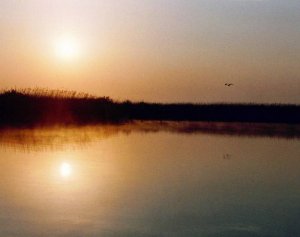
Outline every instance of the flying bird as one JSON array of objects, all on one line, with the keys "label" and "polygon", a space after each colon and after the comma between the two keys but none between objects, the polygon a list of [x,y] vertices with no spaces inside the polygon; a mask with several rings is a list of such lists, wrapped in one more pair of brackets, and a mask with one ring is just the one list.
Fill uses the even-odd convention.
[{"label": "flying bird", "polygon": [[229,87],[235,85],[232,83],[224,83],[226,84],[224,85]]}]

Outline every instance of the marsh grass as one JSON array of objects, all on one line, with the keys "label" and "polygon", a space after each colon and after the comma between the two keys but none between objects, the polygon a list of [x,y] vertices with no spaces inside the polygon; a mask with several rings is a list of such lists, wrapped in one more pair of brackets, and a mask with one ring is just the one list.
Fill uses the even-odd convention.
[{"label": "marsh grass", "polygon": [[151,121],[197,121],[220,122],[243,122],[266,123],[275,123],[300,124],[300,106],[287,104],[225,104],[221,103],[215,104],[196,104],[186,103],[182,104],[178,103],[169,104],[123,101],[115,101],[108,97],[98,97],[87,94],[74,91],[60,90],[53,90],[36,88],[32,89],[17,89],[5,90],[0,93],[0,126],[18,126],[23,127],[45,125],[83,125],[105,123],[122,123],[134,120]]}]

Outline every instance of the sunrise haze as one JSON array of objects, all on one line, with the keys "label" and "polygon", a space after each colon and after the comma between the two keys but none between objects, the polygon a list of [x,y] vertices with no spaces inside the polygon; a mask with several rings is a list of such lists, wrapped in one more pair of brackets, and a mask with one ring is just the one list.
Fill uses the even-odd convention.
[{"label": "sunrise haze", "polygon": [[[2,0],[0,4],[0,89],[36,87],[55,89],[63,89],[87,92],[99,96],[109,96],[115,99],[122,100],[165,102],[243,102],[266,103],[300,103],[300,13],[300,0],[156,0],[86,1],[54,0],[48,1],[30,0],[26,1]],[[234,83],[229,87],[224,83]]]}]

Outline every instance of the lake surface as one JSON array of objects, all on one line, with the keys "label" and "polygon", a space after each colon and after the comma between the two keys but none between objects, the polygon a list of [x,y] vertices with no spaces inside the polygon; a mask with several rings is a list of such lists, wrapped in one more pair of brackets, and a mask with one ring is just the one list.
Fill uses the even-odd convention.
[{"label": "lake surface", "polygon": [[10,237],[15,236],[67,236],[103,236],[107,237],[164,236],[177,237],[182,236],[221,237],[284,236],[295,237],[300,235],[300,139],[296,136],[282,136],[282,129],[278,129],[280,135],[275,137],[270,128],[262,133],[253,133],[253,126],[238,131],[252,131],[244,133],[235,133],[231,126],[227,132],[218,125],[216,130],[199,130],[184,129],[175,125],[145,125],[126,126],[99,126],[75,128],[19,129],[1,130],[0,137],[0,236]]}]

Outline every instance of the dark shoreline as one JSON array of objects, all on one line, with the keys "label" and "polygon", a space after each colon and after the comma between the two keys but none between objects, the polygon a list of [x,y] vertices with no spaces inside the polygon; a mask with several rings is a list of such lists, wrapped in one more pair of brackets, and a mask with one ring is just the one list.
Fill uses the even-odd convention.
[{"label": "dark shoreline", "polygon": [[125,102],[117,102],[107,97],[94,97],[83,94],[79,94],[67,92],[61,93],[31,93],[14,90],[9,91],[5,91],[0,94],[0,127],[21,127],[59,125],[66,125],[115,124],[137,120],[146,121],[188,121],[193,122],[197,121],[208,122],[229,122],[252,123],[300,124],[300,105],[268,104],[169,104],[123,101]]}]

